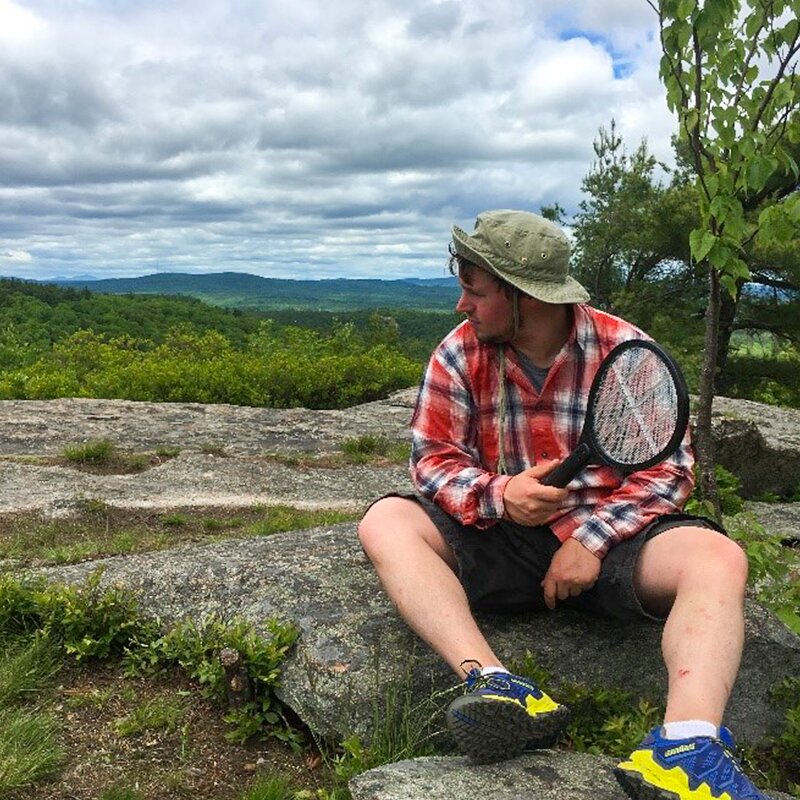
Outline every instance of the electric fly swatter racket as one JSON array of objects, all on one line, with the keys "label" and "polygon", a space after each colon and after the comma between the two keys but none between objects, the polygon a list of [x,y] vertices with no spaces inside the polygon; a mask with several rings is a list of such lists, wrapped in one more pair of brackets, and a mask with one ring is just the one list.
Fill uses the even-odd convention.
[{"label": "electric fly swatter racket", "polygon": [[565,487],[588,463],[602,463],[627,473],[653,466],[673,454],[682,441],[689,418],[689,401],[686,383],[678,366],[663,349],[651,341],[636,339],[620,343],[604,358],[590,388],[586,415],[578,444],[571,454],[541,481],[547,485]]}]

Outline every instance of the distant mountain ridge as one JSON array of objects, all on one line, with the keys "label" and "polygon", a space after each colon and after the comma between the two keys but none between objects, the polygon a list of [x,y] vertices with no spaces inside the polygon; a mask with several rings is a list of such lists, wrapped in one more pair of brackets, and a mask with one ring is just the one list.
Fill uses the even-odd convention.
[{"label": "distant mountain ridge", "polygon": [[459,294],[458,282],[452,277],[426,279],[412,278],[391,280],[371,279],[339,279],[299,280],[267,278],[236,271],[206,274],[160,273],[132,278],[63,280],[55,281],[58,285],[104,294],[139,294],[188,295],[216,305],[242,309],[309,308],[320,310],[355,310],[367,308],[412,308],[420,310],[452,309]]}]

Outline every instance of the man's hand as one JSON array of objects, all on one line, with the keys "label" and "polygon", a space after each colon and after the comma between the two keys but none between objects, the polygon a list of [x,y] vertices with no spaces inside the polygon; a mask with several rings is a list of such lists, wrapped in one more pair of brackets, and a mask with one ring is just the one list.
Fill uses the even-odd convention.
[{"label": "man's hand", "polygon": [[519,524],[530,526],[544,524],[558,509],[568,497],[568,491],[564,488],[545,486],[538,480],[548,474],[556,464],[555,460],[539,464],[512,477],[506,486],[503,497],[506,517]]},{"label": "man's hand", "polygon": [[549,609],[554,609],[557,601],[577,596],[594,585],[599,575],[602,561],[575,539],[569,538],[558,549],[542,582],[545,603]]}]

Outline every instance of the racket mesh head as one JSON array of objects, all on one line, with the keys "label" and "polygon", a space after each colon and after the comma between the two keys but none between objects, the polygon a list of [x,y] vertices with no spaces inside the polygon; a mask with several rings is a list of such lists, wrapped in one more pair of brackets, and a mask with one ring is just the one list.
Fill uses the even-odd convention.
[{"label": "racket mesh head", "polygon": [[657,353],[645,347],[634,346],[620,352],[603,376],[589,412],[592,417],[593,435],[596,448],[610,460],[620,465],[635,466],[657,457],[669,446],[679,421],[679,401],[674,378],[667,364]]}]

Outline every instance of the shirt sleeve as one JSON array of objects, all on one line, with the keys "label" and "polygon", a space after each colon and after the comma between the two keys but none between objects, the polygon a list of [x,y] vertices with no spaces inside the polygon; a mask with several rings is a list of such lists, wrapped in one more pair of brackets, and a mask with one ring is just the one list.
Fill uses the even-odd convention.
[{"label": "shirt sleeve", "polygon": [[604,557],[611,548],[623,540],[633,537],[660,515],[680,512],[691,493],[694,485],[694,458],[688,429],[680,447],[672,457],[649,469],[636,471],[625,478],[619,487],[596,505],[591,515],[573,531],[572,536],[600,558]]},{"label": "shirt sleeve", "polygon": [[438,350],[432,356],[421,385],[411,425],[412,431],[411,478],[417,490],[463,524],[485,529],[495,523],[504,514],[503,493],[510,478],[483,468],[478,447],[476,409],[466,374],[452,354]]}]

